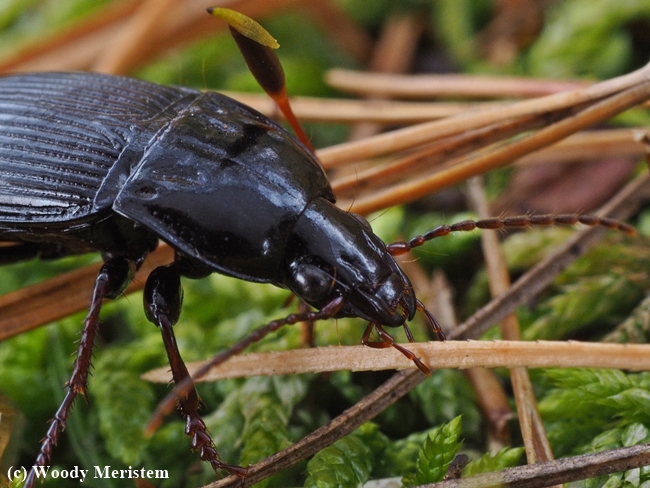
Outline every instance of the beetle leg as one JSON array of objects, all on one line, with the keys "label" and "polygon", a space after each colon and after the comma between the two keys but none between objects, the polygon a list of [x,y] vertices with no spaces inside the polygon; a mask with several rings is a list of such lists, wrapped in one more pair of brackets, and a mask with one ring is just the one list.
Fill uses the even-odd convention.
[{"label": "beetle leg", "polygon": [[414,336],[413,335],[410,329],[406,323],[404,323],[403,326],[402,326],[408,341],[411,343],[415,342]]},{"label": "beetle leg", "polygon": [[[229,359],[241,353],[250,345],[258,342],[272,332],[276,331],[284,325],[292,325],[299,322],[325,320],[333,317],[340,311],[344,304],[344,298],[336,297],[326,304],[317,312],[312,311],[299,314],[292,314],[282,319],[275,320],[253,331],[242,339],[203,364],[194,374],[195,379],[203,378],[211,369],[223,363]],[[181,382],[177,382],[175,388],[158,406],[145,430],[145,435],[152,435],[159,427],[165,417],[172,411],[177,399],[188,393],[193,387],[193,378],[189,376]]]},{"label": "beetle leg", "polygon": [[[409,359],[414,362],[417,367],[426,375],[430,375],[431,373],[430,369],[411,351],[396,343],[393,337],[389,333],[385,331],[381,325],[374,323],[369,323],[365,330],[361,340],[362,344],[369,347],[381,349],[384,348],[392,347],[396,349]],[[379,341],[369,341],[373,329],[376,330],[379,336],[383,340]]]},{"label": "beetle leg", "polygon": [[[45,466],[49,464],[54,447],[58,442],[59,434],[65,429],[65,424],[77,395],[80,394],[86,397],[86,389],[92,357],[92,351],[98,327],[100,310],[104,298],[115,298],[121,294],[130,281],[136,268],[135,263],[121,257],[115,257],[105,263],[100,270],[95,282],[88,314],[85,320],[72,375],[66,386],[68,389],[64,399],[51,422],[45,437],[42,442],[38,457],[35,462],[35,466]],[[29,473],[24,486],[28,488],[33,487],[35,480],[35,472],[32,468]]]},{"label": "beetle leg", "polygon": [[428,311],[424,305],[420,300],[416,300],[416,309],[425,313],[432,330],[437,336],[440,341],[445,341],[446,337],[440,325],[435,318],[432,313]]},{"label": "beetle leg", "polygon": [[[179,272],[176,264],[156,268],[149,276],[145,285],[144,296],[145,312],[149,320],[160,328],[175,384],[185,381],[191,381],[191,377],[180,354],[173,330],[173,325],[178,321],[182,303],[182,291]],[[241,467],[229,465],[219,460],[217,451],[204,422],[198,412],[200,405],[200,398],[193,384],[178,398],[178,405],[181,413],[186,420],[185,434],[190,436],[192,450],[199,451],[199,456],[202,461],[208,461],[214,469],[222,469],[242,477],[246,475],[247,470]]]},{"label": "beetle leg", "polygon": [[[306,320],[302,323],[301,336],[301,346],[304,348],[310,348],[315,347],[315,322],[312,320]],[[298,299],[298,310],[300,314],[304,314],[310,312],[311,310],[310,306],[302,300]],[[284,303],[282,308],[288,307],[297,297],[298,295],[290,294]]]}]

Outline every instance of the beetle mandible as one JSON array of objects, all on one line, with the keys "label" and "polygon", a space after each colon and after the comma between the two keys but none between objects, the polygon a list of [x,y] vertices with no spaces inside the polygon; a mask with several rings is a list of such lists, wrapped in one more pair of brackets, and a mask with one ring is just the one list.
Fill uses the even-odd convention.
[{"label": "beetle mandible", "polygon": [[[158,85],[134,79],[87,73],[42,73],[0,77],[0,241],[11,245],[0,247],[0,263],[5,264],[34,257],[53,258],[93,251],[101,252],[105,262],[97,277],[67,393],[48,430],[35,465],[47,466],[76,396],[85,393],[102,299],[118,297],[149,253],[163,240],[175,249],[174,263],[153,270],[146,282],[144,296],[146,317],[160,328],[176,384],[190,378],[178,350],[172,328],[179,318],[182,295],[179,277],[200,278],[215,272],[250,281],[269,283],[291,290],[302,300],[320,311],[295,315],[276,324],[341,317],[359,317],[370,322],[361,342],[374,347],[396,347],[427,373],[427,367],[409,351],[396,344],[382,326],[405,327],[419,308],[430,316],[416,298],[411,284],[392,256],[452,231],[536,224],[575,223],[579,217],[546,216],[488,220],[441,227],[405,243],[383,244],[363,217],[339,209],[325,174],[311,152],[274,122],[238,102],[215,93]],[[193,387],[179,402],[194,449],[214,466],[245,477],[246,469],[221,463],[198,411],[199,399]],[[610,220],[584,217],[579,220],[590,225],[619,226]],[[380,342],[369,341],[372,330],[379,332]],[[32,486],[35,480],[32,470],[25,486]]]}]

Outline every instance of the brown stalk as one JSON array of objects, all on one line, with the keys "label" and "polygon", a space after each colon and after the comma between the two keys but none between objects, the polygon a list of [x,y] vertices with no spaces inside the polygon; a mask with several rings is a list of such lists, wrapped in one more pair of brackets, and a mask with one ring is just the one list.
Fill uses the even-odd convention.
[{"label": "brown stalk", "polygon": [[486,421],[488,428],[488,436],[486,444],[487,451],[495,452],[502,448],[510,445],[510,431],[507,423],[515,416],[510,405],[508,396],[494,371],[480,367],[464,370],[465,375],[475,391],[477,403]]},{"label": "brown stalk", "polygon": [[[453,305],[454,291],[443,270],[438,269],[434,270],[426,288],[422,288],[414,284],[414,288],[418,297],[425,303],[426,307],[437,319],[443,329],[444,335],[448,335],[451,330],[458,325],[457,315]],[[411,277],[410,271],[406,269],[407,276]]]},{"label": "brown stalk", "polygon": [[[486,445],[489,451],[496,451],[510,444],[510,432],[507,423],[514,415],[507,395],[495,372],[482,366],[474,368],[469,368],[462,370],[475,392],[476,402],[484,417],[488,428],[488,433]],[[420,292],[420,288],[414,282],[414,287],[417,291],[418,297],[434,315],[447,335],[458,324],[453,301],[453,291],[442,270],[435,270],[424,298]],[[407,275],[412,279],[411,273],[406,269]]]},{"label": "brown stalk", "polygon": [[566,81],[542,79],[503,77],[473,76],[450,74],[438,74],[406,75],[366,72],[332,68],[326,75],[326,81],[333,87],[345,92],[366,96],[377,96],[393,98],[462,98],[506,98],[537,97],[588,86],[590,82],[571,80]]},{"label": "brown stalk", "polygon": [[[533,392],[532,382],[525,367],[515,367],[510,370],[511,378],[516,406],[528,463],[533,464],[539,462],[553,460],[554,456],[546,434]],[[490,232],[482,232],[481,239],[488,275],[491,294],[494,297],[506,292],[510,288],[511,283],[505,259],[496,233]],[[488,218],[492,215],[483,188],[482,181],[478,176],[468,180],[468,190],[473,206],[480,218]],[[500,324],[501,335],[505,340],[521,341],[519,322],[514,312],[504,317]]]}]

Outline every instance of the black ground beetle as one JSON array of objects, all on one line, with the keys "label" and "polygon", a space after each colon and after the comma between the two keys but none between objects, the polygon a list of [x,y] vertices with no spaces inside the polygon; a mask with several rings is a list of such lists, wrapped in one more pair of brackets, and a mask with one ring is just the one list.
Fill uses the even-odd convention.
[{"label": "black ground beetle", "polygon": [[[36,465],[47,465],[76,395],[84,394],[102,299],[118,297],[146,256],[163,239],[175,249],[175,263],[152,271],[145,286],[146,317],[161,328],[175,382],[189,376],[175,343],[172,327],[179,317],[182,298],[180,276],[198,278],[216,272],[252,281],[272,283],[290,290],[320,311],[316,318],[357,316],[379,325],[400,326],[413,316],[418,305],[409,281],[364,219],[337,208],[326,175],[309,151],[271,120],[222,95],[162,86],[132,79],[81,73],[50,73],[11,76],[0,79],[0,240],[15,244],[0,248],[0,262],[9,263],[36,256],[51,258],[91,251],[102,251],[105,262],[97,279],[68,392],[46,435]],[[193,447],[216,467],[243,474],[245,470],[220,463],[197,410],[199,401],[195,391],[181,401]]]},{"label": "black ground beetle", "polygon": [[[200,278],[216,272],[246,280],[270,283],[288,289],[319,311],[297,314],[279,323],[353,316],[369,321],[362,343],[375,347],[397,347],[427,373],[427,367],[407,350],[396,344],[382,326],[398,327],[405,326],[418,309],[426,312],[415,296],[411,284],[392,256],[452,231],[508,226],[507,218],[443,226],[406,243],[384,245],[363,218],[337,208],[327,177],[311,152],[274,122],[245,106],[219,94],[158,85],[133,79],[86,73],[44,73],[0,77],[0,241],[9,245],[0,246],[0,265],[34,257],[53,258],[99,250],[106,261],[97,278],[68,391],[47,432],[35,465],[47,466],[76,396],[85,392],[102,299],[118,297],[140,265],[161,239],[175,249],[175,262],[152,271],[146,283],[144,295],[146,317],[160,328],[176,383],[190,377],[177,349],[172,327],[179,318],[182,295],[179,277]],[[199,398],[193,389],[179,401],[193,446],[211,465],[245,477],[246,469],[221,463],[198,412]],[[514,226],[560,222],[557,217],[542,216],[513,219]],[[584,223],[614,225],[607,220],[586,218]],[[373,329],[379,334],[380,341],[369,341]],[[35,482],[31,471],[26,486]]]}]

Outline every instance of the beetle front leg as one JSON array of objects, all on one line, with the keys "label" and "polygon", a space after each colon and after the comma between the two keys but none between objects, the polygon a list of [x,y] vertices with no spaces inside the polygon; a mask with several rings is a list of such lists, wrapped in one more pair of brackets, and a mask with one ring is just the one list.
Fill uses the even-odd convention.
[{"label": "beetle front leg", "polygon": [[[191,377],[180,354],[172,327],[179,319],[183,295],[177,263],[172,265],[157,267],[148,277],[144,291],[144,300],[145,312],[148,319],[160,328],[175,384],[185,381],[191,381]],[[208,461],[214,469],[222,469],[242,477],[246,475],[247,470],[241,467],[228,465],[219,460],[217,451],[204,423],[198,412],[200,405],[200,398],[192,383],[187,393],[179,398],[179,406],[181,413],[186,420],[186,426],[185,433],[191,437],[191,444],[192,450],[198,450],[201,461]]]},{"label": "beetle front leg", "polygon": [[[44,466],[49,465],[54,447],[58,442],[59,434],[65,429],[65,424],[77,395],[80,394],[86,397],[86,389],[92,357],[92,351],[98,327],[100,310],[104,298],[115,298],[122,293],[130,281],[136,269],[135,263],[122,257],[115,257],[106,262],[100,270],[95,282],[88,314],[85,320],[72,375],[67,384],[68,390],[64,399],[51,422],[46,435],[42,442],[38,457],[35,462],[35,466]],[[25,483],[25,488],[33,488],[35,480],[35,471],[31,469]]]},{"label": "beetle front leg", "polygon": [[[409,359],[414,362],[417,367],[426,375],[431,375],[430,369],[411,351],[396,343],[393,337],[389,333],[385,331],[381,325],[374,323],[369,323],[365,330],[361,340],[362,344],[369,347],[380,349],[392,347],[396,349]],[[371,341],[370,338],[373,329],[376,330],[379,336],[383,340],[379,341]]]}]

